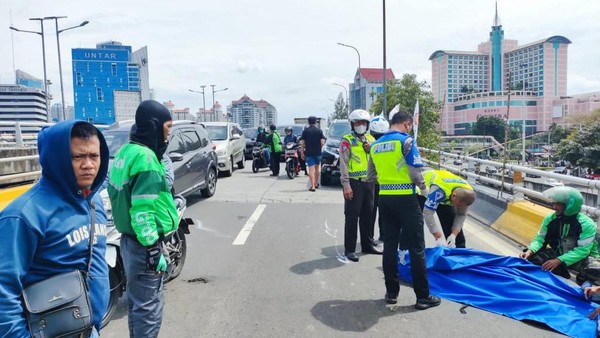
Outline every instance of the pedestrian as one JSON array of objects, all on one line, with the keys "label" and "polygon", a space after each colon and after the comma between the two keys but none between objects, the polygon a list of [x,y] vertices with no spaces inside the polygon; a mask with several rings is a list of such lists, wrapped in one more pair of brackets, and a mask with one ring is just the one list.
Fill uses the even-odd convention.
[{"label": "pedestrian", "polygon": [[162,273],[168,268],[163,252],[163,243],[166,234],[178,229],[178,216],[172,195],[166,180],[165,168],[160,161],[166,149],[168,138],[172,124],[172,119],[168,109],[156,101],[148,100],[141,102],[137,109],[135,117],[137,129],[132,135],[129,143],[123,146],[115,156],[110,172],[110,182],[108,188],[115,226],[122,235],[120,244],[122,257],[127,278],[127,285],[129,334],[131,338],[142,337],[154,338],[158,336],[162,322],[163,306],[163,284]]},{"label": "pedestrian", "polygon": [[570,279],[568,268],[578,270],[587,263],[585,259],[589,257],[599,259],[598,244],[595,238],[597,231],[596,223],[588,216],[582,212],[583,198],[580,192],[575,188],[563,186],[557,186],[544,191],[545,196],[552,201],[552,208],[554,212],[548,215],[543,219],[540,229],[528,247],[519,257],[541,266],[544,271],[551,271],[555,274]]},{"label": "pedestrian", "polygon": [[[378,223],[379,235],[378,241],[373,241],[373,246],[377,246],[383,241],[382,230],[382,226],[381,217],[377,217],[379,202],[379,185],[376,179],[374,182],[374,196],[373,203],[372,222],[371,229],[375,229],[375,224],[376,218]],[[376,116],[371,119],[369,127],[369,133],[377,140],[386,133],[389,129],[389,122],[382,116]],[[371,236],[371,238],[374,238],[374,232]]]},{"label": "pedestrian", "polygon": [[[45,281],[49,278],[72,271],[87,271],[90,262],[89,251],[92,244],[91,269],[83,276],[87,281],[93,327],[81,333],[81,337],[96,337],[107,308],[110,291],[107,264],[104,257],[106,248],[106,216],[100,196],[96,193],[104,181],[108,170],[109,152],[105,139],[97,128],[84,121],[69,120],[41,130],[38,136],[39,161],[42,168],[41,178],[33,187],[10,203],[0,214],[0,321],[0,337],[32,337],[34,332],[30,332],[25,314],[26,307],[22,298],[22,291],[33,284]],[[48,335],[46,327],[56,327],[56,321],[42,327],[38,321],[35,336]]]},{"label": "pedestrian", "polygon": [[267,137],[267,142],[271,152],[271,166],[272,174],[269,176],[275,176],[275,177],[279,176],[280,166],[280,158],[282,153],[282,149],[281,138],[277,130],[276,131],[276,126],[273,124],[269,126],[270,132]]},{"label": "pedestrian", "polygon": [[358,109],[351,112],[348,118],[351,126],[351,132],[343,136],[340,145],[339,165],[340,169],[340,179],[343,189],[345,222],[344,231],[344,237],[345,257],[354,262],[358,262],[359,258],[355,253],[358,227],[360,227],[361,247],[363,253],[380,254],[383,253],[373,246],[373,225],[372,220],[374,185],[373,180],[367,180],[368,155],[371,144],[375,139],[367,132],[370,121],[370,115],[366,110]]},{"label": "pedestrian", "polygon": [[[462,229],[466,218],[469,206],[475,201],[476,195],[473,189],[469,183],[461,177],[454,174],[446,170],[427,170],[423,174],[428,193],[427,197],[423,196],[419,196],[420,206],[422,210],[425,223],[434,237],[438,245],[461,248],[466,248],[466,243],[464,233]],[[436,212],[439,219],[439,224],[434,216]]]},{"label": "pedestrian", "polygon": [[380,185],[379,199],[379,211],[382,221],[384,241],[383,266],[386,290],[385,301],[390,304],[396,304],[399,291],[398,268],[398,249],[401,234],[408,246],[414,290],[417,299],[415,309],[423,310],[440,304],[440,298],[430,294],[425,261],[425,249],[423,223],[423,216],[416,195],[416,186],[426,193],[425,183],[420,169],[423,165],[417,146],[408,133],[412,130],[413,119],[407,112],[398,112],[392,117],[390,130],[371,146],[367,180],[377,178]]},{"label": "pedestrian", "polygon": [[322,152],[322,148],[324,144],[325,138],[321,129],[316,125],[317,119],[315,116],[310,116],[308,119],[309,126],[303,130],[302,136],[300,141],[301,145],[301,154],[302,160],[306,161],[306,166],[308,167],[310,187],[308,190],[314,192],[319,185],[319,172]]}]

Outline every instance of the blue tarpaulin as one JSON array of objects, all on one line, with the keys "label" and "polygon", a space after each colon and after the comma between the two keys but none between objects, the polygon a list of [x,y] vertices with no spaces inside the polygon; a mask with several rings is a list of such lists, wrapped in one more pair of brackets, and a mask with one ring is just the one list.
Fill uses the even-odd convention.
[{"label": "blue tarpaulin", "polygon": [[[444,247],[426,248],[426,261],[431,293],[440,297],[519,320],[529,320],[543,323],[557,331],[573,337],[596,337],[597,321],[588,319],[588,315],[597,307],[584,298],[582,290],[578,287],[569,284],[563,279],[549,272],[542,271],[540,267],[517,257],[501,256],[471,249],[451,249]],[[406,255],[406,264],[399,264],[399,275],[402,280],[412,283],[409,255]]]}]

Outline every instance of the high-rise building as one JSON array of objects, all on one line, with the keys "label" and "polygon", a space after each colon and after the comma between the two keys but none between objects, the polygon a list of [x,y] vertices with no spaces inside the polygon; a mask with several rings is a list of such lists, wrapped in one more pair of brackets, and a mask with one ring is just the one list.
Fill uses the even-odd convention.
[{"label": "high-rise building", "polygon": [[[377,94],[381,94],[383,90],[383,69],[375,68],[358,68],[354,77],[354,82],[349,84],[349,93],[350,97],[348,98],[350,111],[357,109],[363,109],[368,111],[373,103],[377,99]],[[386,81],[391,81],[396,80],[392,69],[387,69],[386,77]]]},{"label": "high-rise building", "polygon": [[277,125],[277,109],[271,104],[264,100],[255,101],[245,95],[237,101],[232,101],[232,105],[228,107],[228,115],[232,117],[234,122],[238,123],[243,128],[247,128],[258,127],[259,125],[268,126],[272,124]]},{"label": "high-rise building", "polygon": [[[58,122],[63,120],[62,111],[62,104],[61,102],[57,102],[51,106],[50,113],[52,122]],[[74,107],[69,105],[66,105],[66,111],[65,109],[66,118],[67,120],[74,119]]]},{"label": "high-rise building", "polygon": [[519,45],[518,41],[505,39],[497,8],[489,40],[478,45],[477,51],[464,51],[442,50],[435,51],[430,57],[432,64],[432,90],[435,99],[444,103],[441,118],[442,129],[450,135],[461,135],[470,134],[472,126],[480,115],[494,115],[505,118],[508,110],[508,91],[511,90],[509,118],[509,124],[521,129],[524,123],[527,134],[547,130],[553,122],[561,122],[564,117],[559,100],[567,94],[567,53],[570,40],[562,36],[553,36],[530,43]]},{"label": "high-rise building", "polygon": [[19,69],[18,68],[15,72],[16,83],[17,85],[21,85],[29,88],[33,88],[41,90],[44,90],[43,81],[42,79],[35,78],[35,77]]},{"label": "high-rise building", "polygon": [[[0,125],[0,133],[15,133],[15,122],[38,123],[47,123],[46,101],[44,93],[41,89],[31,88],[20,85],[0,85],[0,101],[4,104],[0,104],[0,122],[7,122],[11,124],[10,126]],[[21,126],[22,133],[37,133],[41,128],[41,126]]]},{"label": "high-rise building", "polygon": [[83,48],[72,49],[74,98],[75,106],[75,118],[82,119],[98,124],[110,124],[120,120],[131,119],[135,114],[135,110],[142,100],[150,97],[147,48],[145,47],[133,52],[131,46],[126,46],[114,40],[97,44],[95,49]]}]

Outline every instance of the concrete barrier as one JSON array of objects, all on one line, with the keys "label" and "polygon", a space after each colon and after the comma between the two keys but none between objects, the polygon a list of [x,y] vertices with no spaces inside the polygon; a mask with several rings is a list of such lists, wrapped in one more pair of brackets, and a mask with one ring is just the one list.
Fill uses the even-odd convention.
[{"label": "concrete barrier", "polygon": [[0,190],[0,211],[2,210],[16,198],[22,194],[33,186],[32,184],[27,184],[29,185],[24,185]]},{"label": "concrete barrier", "polygon": [[543,220],[547,215],[553,212],[551,209],[523,200],[509,202],[505,212],[492,224],[492,228],[498,231],[508,237],[525,246],[529,245],[531,241],[535,236],[540,227]]}]

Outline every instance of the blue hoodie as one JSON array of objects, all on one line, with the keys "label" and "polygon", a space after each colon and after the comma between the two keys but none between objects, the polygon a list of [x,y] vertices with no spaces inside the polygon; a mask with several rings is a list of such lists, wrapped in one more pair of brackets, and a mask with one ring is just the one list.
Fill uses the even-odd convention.
[{"label": "blue hoodie", "polygon": [[0,337],[30,337],[24,315],[24,309],[21,298],[23,288],[57,274],[70,271],[74,269],[85,270],[88,257],[89,232],[91,210],[90,203],[94,202],[96,206],[96,242],[94,246],[91,270],[88,280],[93,311],[93,323],[98,328],[107,309],[109,292],[108,268],[104,257],[106,246],[106,217],[101,199],[96,192],[107,175],[109,155],[108,148],[102,134],[98,131],[101,148],[101,164],[94,182],[91,188],[92,192],[85,197],[83,192],[77,185],[70,154],[70,134],[74,124],[88,122],[70,120],[62,122],[41,131],[38,137],[38,150],[43,173],[40,181],[6,207],[0,214]]}]

